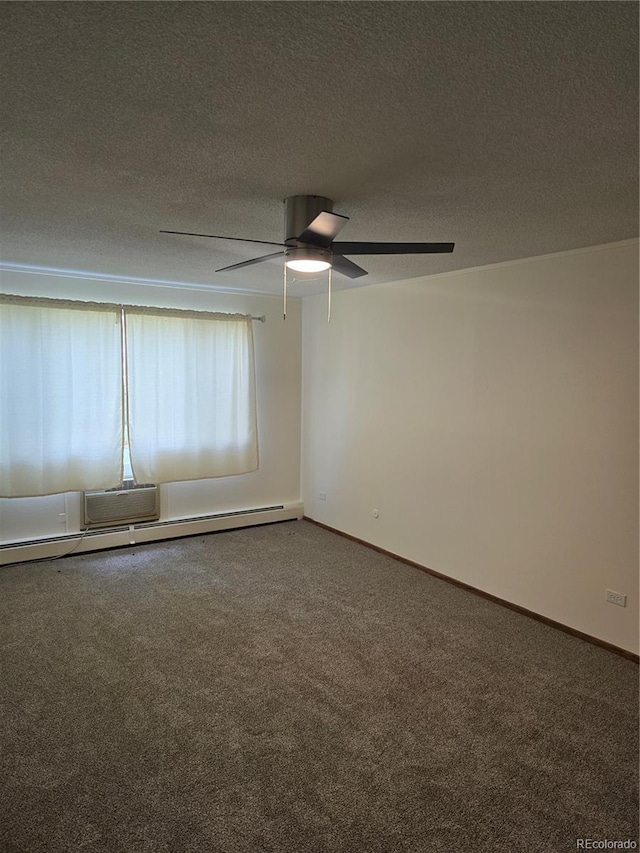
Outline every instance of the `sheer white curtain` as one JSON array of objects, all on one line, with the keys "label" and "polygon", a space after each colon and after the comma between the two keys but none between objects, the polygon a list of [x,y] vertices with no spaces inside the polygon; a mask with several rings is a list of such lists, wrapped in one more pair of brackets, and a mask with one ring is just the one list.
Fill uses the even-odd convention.
[{"label": "sheer white curtain", "polygon": [[258,453],[252,320],[247,316],[146,308],[126,307],[125,314],[129,445],[134,476],[137,482],[159,483],[235,475],[255,470],[258,466]]},{"label": "sheer white curtain", "polygon": [[1,328],[0,333],[0,497],[22,497],[118,486],[122,478],[122,369],[120,308],[114,305],[83,303],[0,295]]}]

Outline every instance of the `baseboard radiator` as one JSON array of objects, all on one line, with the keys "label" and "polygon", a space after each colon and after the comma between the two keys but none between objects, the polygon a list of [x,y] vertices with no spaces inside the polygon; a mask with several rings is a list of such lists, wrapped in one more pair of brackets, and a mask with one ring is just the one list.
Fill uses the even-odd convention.
[{"label": "baseboard radiator", "polygon": [[[64,556],[71,551],[75,554],[169,539],[291,520],[300,520],[303,516],[303,502],[293,503],[224,511],[216,513],[165,520],[116,521],[112,518],[105,523],[91,522],[84,532],[11,542],[0,545],[0,565]],[[151,504],[151,496],[142,499],[148,502],[141,507],[146,510]],[[95,508],[90,501],[89,512],[93,512]],[[115,512],[110,506],[111,501],[107,501],[108,510]]]}]

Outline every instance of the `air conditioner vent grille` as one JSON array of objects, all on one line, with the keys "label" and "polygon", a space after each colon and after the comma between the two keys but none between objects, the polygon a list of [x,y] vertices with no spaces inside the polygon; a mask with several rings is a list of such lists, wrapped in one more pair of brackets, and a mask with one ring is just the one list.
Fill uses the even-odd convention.
[{"label": "air conditioner vent grille", "polygon": [[107,526],[128,523],[157,520],[159,516],[159,488],[152,485],[126,489],[85,492],[83,502],[85,527]]}]

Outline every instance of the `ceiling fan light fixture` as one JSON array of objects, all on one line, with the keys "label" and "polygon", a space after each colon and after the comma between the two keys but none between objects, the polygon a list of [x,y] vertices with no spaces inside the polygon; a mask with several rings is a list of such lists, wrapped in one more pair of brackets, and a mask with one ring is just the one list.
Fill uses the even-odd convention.
[{"label": "ceiling fan light fixture", "polygon": [[299,259],[297,260],[287,261],[287,266],[288,268],[298,272],[309,273],[313,273],[327,270],[331,266],[327,261],[304,259]]},{"label": "ceiling fan light fixture", "polygon": [[324,249],[308,248],[290,248],[286,254],[286,267],[297,272],[308,273],[314,273],[324,271],[332,267],[330,251]]}]

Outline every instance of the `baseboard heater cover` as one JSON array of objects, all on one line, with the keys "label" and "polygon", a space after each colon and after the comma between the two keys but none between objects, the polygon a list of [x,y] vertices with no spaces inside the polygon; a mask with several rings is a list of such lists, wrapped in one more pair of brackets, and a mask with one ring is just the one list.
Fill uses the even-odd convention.
[{"label": "baseboard heater cover", "polygon": [[0,565],[63,556],[72,549],[63,545],[71,546],[82,537],[79,546],[73,550],[73,554],[194,535],[291,520],[300,520],[303,516],[303,505],[301,501],[288,504],[283,504],[173,519],[162,521],[151,521],[92,528],[75,533],[0,544]]},{"label": "baseboard heater cover", "polygon": [[172,519],[161,521],[153,521],[138,525],[141,528],[150,528],[181,524],[194,521],[202,521],[223,519],[269,512],[276,510],[285,510],[285,505],[276,505],[245,510],[238,510],[202,515],[185,517],[177,519]]}]

